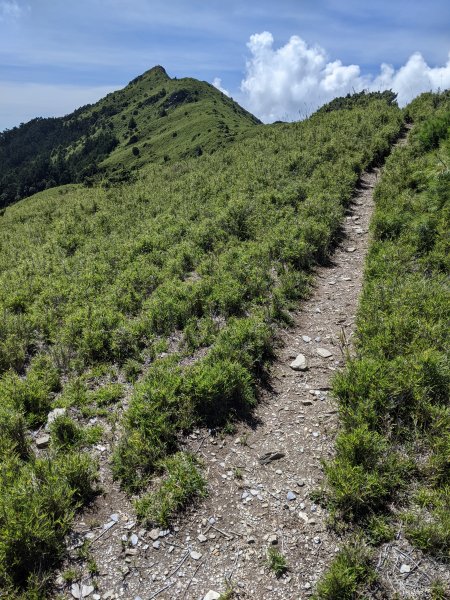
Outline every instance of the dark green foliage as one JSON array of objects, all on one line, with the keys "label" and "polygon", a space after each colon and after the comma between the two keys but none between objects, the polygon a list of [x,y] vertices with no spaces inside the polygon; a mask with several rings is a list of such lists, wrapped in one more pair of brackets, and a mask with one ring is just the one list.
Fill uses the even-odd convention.
[{"label": "dark green foliage", "polygon": [[272,546],[267,549],[267,566],[276,576],[278,578],[280,577],[288,571],[287,563],[286,558],[274,547]]},{"label": "dark green foliage", "polygon": [[[41,427],[53,406],[70,407],[72,415],[102,415],[114,422],[123,387],[111,381],[135,380],[140,376],[117,428],[118,439],[113,458],[113,473],[130,493],[140,491],[166,469],[160,493],[142,500],[141,515],[158,514],[161,521],[170,518],[203,489],[190,462],[178,457],[172,466],[170,455],[177,451],[180,437],[196,424],[231,429],[235,421],[249,415],[274,344],[274,320],[288,320],[291,302],[306,293],[310,267],[327,257],[361,172],[388,147],[401,128],[400,110],[382,98],[374,98],[363,107],[319,114],[302,123],[255,128],[256,120],[210,86],[190,80],[175,83],[160,68],[143,76],[128,88],[80,111],[111,123],[122,141],[99,167],[111,170],[109,180],[99,187],[91,174],[88,187],[68,185],[47,191],[7,208],[0,220],[0,361],[2,398],[0,445],[1,458],[20,466],[3,470],[9,473],[5,489],[14,488],[16,480],[34,479],[38,461],[29,449],[27,427]],[[45,531],[54,562],[61,555],[62,541],[75,506],[90,501],[94,472],[86,451],[79,453],[102,434],[100,428],[82,428],[66,416],[53,424],[51,448],[39,454],[54,453],[60,486],[71,488],[57,518],[47,511]],[[428,245],[439,243],[441,226],[430,219],[415,231],[425,252]],[[131,133],[127,125],[136,112],[140,144],[139,170],[128,143]],[[372,434],[364,447],[374,444],[372,463],[383,465],[384,450]],[[33,566],[20,583],[30,591],[40,580]],[[193,100],[185,117],[186,98],[172,96],[177,89],[190,89]],[[4,587],[12,590],[11,567],[3,561]],[[186,479],[183,490],[174,490],[171,470]],[[83,154],[82,145],[75,142],[66,157]],[[147,121],[137,105],[149,99]],[[34,502],[38,520],[42,507],[31,494],[28,502]],[[439,474],[446,464],[435,461],[434,471]],[[202,157],[192,157],[196,145],[202,148]],[[167,99],[164,118],[156,117]],[[58,396],[59,374],[65,386]],[[41,572],[53,564],[49,557]],[[30,552],[30,562],[41,560]],[[148,95],[149,81],[155,89]]]},{"label": "dark green foliage", "polygon": [[414,101],[406,112],[418,122],[411,132],[408,145],[397,149],[387,161],[381,181],[375,191],[377,205],[372,227],[374,236],[367,261],[364,286],[358,314],[357,356],[349,361],[345,370],[335,378],[333,388],[339,404],[343,430],[337,438],[335,459],[325,465],[330,490],[328,500],[334,512],[335,522],[341,517],[362,527],[371,543],[382,543],[392,535],[393,506],[399,511],[401,505],[407,537],[418,547],[443,559],[450,557],[449,431],[450,363],[448,355],[450,304],[448,292],[450,203],[448,180],[448,166],[450,159],[449,94],[426,94]]},{"label": "dark green foliage", "polygon": [[179,452],[161,462],[160,468],[165,471],[164,477],[156,491],[148,493],[135,502],[136,511],[139,519],[146,525],[156,524],[166,528],[179,511],[196,499],[205,497],[207,492],[206,482],[198,469],[198,461],[191,455]]},{"label": "dark green foliage", "polygon": [[375,572],[370,563],[370,554],[366,547],[359,542],[346,544],[339,552],[326,573],[321,579],[317,585],[316,591],[313,597],[316,600],[355,600],[361,597],[359,591],[362,586],[369,588],[371,583],[375,580],[376,576]]},{"label": "dark green foliage", "polygon": [[358,93],[348,94],[344,97],[339,97],[334,99],[320,108],[317,112],[329,112],[339,110],[350,110],[356,107],[361,107],[368,106],[375,99],[379,99],[384,101],[389,105],[395,105],[397,96],[392,90],[387,90],[383,92],[371,92],[363,91]]},{"label": "dark green foliage", "polygon": [[59,449],[65,450],[66,449],[77,445],[83,440],[83,433],[82,428],[77,425],[75,421],[68,416],[61,415],[54,420],[50,427],[52,444],[53,444]]},{"label": "dark green foliage", "polygon": [[13,595],[15,590],[28,588],[32,590],[36,584],[37,576],[42,581],[42,576],[62,558],[64,551],[64,538],[70,528],[75,510],[79,504],[92,497],[93,491],[92,485],[96,474],[95,466],[87,455],[74,455],[59,458],[41,459],[22,465],[18,463],[18,459],[13,456],[4,459],[0,473],[1,482],[0,509],[0,585],[7,594]]}]

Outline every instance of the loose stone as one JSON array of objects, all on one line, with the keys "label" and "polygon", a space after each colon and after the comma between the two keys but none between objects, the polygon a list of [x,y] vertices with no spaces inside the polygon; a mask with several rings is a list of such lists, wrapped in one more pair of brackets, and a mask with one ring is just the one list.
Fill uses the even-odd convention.
[{"label": "loose stone", "polygon": [[43,449],[47,447],[48,447],[50,440],[50,436],[46,434],[36,439],[36,442],[35,442],[38,449]]},{"label": "loose stone", "polygon": [[290,366],[293,370],[298,371],[302,371],[307,370],[308,367],[306,358],[303,354],[299,354],[294,361],[290,363]]},{"label": "loose stone", "polygon": [[316,351],[317,354],[323,358],[328,358],[332,356],[332,353],[328,350],[324,348],[317,348]]}]

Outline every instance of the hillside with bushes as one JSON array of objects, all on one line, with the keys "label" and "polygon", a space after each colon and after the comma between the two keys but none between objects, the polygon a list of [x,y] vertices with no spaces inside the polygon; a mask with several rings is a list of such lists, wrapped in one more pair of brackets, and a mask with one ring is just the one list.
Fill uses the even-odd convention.
[{"label": "hillside with bushes", "polygon": [[[373,558],[380,548],[385,549],[401,529],[412,547],[446,565],[450,557],[450,417],[449,406],[450,386],[449,343],[450,301],[448,285],[450,246],[449,234],[450,228],[450,93],[423,94],[405,109],[405,119],[413,125],[407,145],[397,148],[387,160],[381,180],[375,191],[376,208],[372,224],[373,240],[366,265],[364,286],[359,308],[356,356],[348,361],[346,369],[335,378],[334,393],[339,403],[342,430],[336,441],[336,457],[326,465],[328,487],[324,499],[331,511],[333,525],[349,535],[349,541],[319,586],[318,599],[352,598],[363,589],[373,595],[379,586],[386,586],[386,574],[376,577]],[[448,592],[435,567],[431,581],[431,598],[446,599]],[[370,593],[367,584],[370,580],[372,584]]]},{"label": "hillside with bushes", "polygon": [[62,118],[39,118],[0,133],[0,208],[40,191],[69,183],[83,182],[88,186],[102,179],[111,182],[128,181],[143,164],[166,162],[213,152],[228,145],[242,133],[261,122],[210,84],[189,78],[179,80],[170,78],[162,67],[157,66],[131,81],[124,89],[112,93],[95,104],[85,106]]},{"label": "hillside with bushes", "polygon": [[[410,144],[390,157],[377,196],[374,237],[360,309],[358,355],[336,379],[334,392],[340,401],[342,424],[335,460],[326,467],[330,489],[325,495],[337,519],[364,527],[380,540],[390,527],[385,507],[400,493],[412,499],[401,516],[412,540],[426,551],[448,554],[448,429],[445,278],[448,272],[445,232],[448,227],[448,96],[423,96],[401,112],[392,94],[362,94],[333,103],[303,122],[265,126],[209,85],[189,79],[173,80],[159,66],[132,81],[125,89],[61,119],[36,120],[0,135],[1,197],[4,206],[27,194],[31,196],[6,207],[0,217],[0,462],[0,588],[7,598],[37,599],[51,596],[55,569],[62,564],[74,516],[101,492],[94,446],[108,441],[114,448],[107,461],[115,479],[134,502],[137,520],[167,526],[190,502],[207,494],[207,481],[197,460],[182,450],[180,441],[196,427],[220,430],[251,415],[276,347],[278,327],[289,326],[291,309],[308,294],[314,266],[327,261],[339,237],[343,218],[364,170],[382,163],[409,119],[415,123]],[[411,451],[420,449],[426,462],[414,461]],[[407,486],[413,476],[419,484],[413,495]]]}]

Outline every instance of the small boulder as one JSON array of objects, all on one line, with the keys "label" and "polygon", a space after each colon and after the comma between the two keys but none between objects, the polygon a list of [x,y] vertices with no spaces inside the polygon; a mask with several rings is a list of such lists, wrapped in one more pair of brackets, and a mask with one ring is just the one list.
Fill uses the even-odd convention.
[{"label": "small boulder", "polygon": [[293,370],[298,371],[303,371],[308,369],[307,361],[305,356],[303,354],[299,354],[295,359],[294,361],[290,363],[290,366]]}]

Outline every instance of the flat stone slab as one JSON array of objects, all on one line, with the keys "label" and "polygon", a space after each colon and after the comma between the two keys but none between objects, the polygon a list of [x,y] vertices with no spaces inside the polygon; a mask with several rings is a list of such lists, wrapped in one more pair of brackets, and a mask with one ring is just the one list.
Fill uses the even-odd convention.
[{"label": "flat stone slab", "polygon": [[332,353],[328,350],[324,348],[317,348],[316,351],[317,354],[323,358],[330,358],[332,355]]}]

